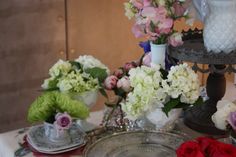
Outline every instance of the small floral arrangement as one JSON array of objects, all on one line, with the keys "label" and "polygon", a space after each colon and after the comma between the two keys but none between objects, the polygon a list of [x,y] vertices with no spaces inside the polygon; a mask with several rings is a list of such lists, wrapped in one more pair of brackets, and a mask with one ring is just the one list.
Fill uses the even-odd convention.
[{"label": "small floral arrangement", "polygon": [[73,61],[66,61],[60,60],[50,68],[49,72],[50,78],[46,79],[42,85],[43,89],[48,91],[55,90],[59,90],[60,92],[67,93],[82,93],[88,91],[96,90],[101,89],[102,91],[102,83],[109,73],[109,69],[103,64],[98,60],[92,56],[90,56],[84,55]]},{"label": "small floral arrangement", "polygon": [[188,15],[188,2],[185,0],[130,0],[124,4],[126,12],[125,15],[130,19],[135,18],[135,23],[132,29],[132,31],[136,37],[145,37],[149,40],[153,42],[153,44],[164,44],[168,43],[173,46],[178,46],[183,44],[182,38],[182,34],[177,32],[173,29],[175,21],[183,18],[187,19],[186,22],[189,23],[191,21]]},{"label": "small floral arrangement", "polygon": [[[84,119],[88,117],[89,115],[89,111],[88,107],[82,102],[77,100],[70,99],[72,98],[66,94],[56,91],[51,91],[49,92],[43,92],[42,95],[37,98],[31,105],[28,111],[28,121],[32,123],[39,122],[47,122],[52,124],[56,124],[62,128],[68,127],[70,125],[71,121],[71,117],[74,119]],[[64,113],[66,114],[61,114]]]},{"label": "small floral arrangement", "polygon": [[212,138],[204,137],[200,137],[193,141],[188,141],[182,144],[176,151],[177,157],[236,157],[236,147],[235,147],[232,145],[223,143],[216,140]]},{"label": "small floral arrangement", "polygon": [[104,84],[106,89],[115,91],[113,92],[121,98],[117,103],[121,105],[122,109],[126,114],[129,119],[135,120],[143,116],[147,113],[151,111],[156,108],[160,108],[168,115],[169,111],[174,108],[182,108],[201,103],[202,99],[199,97],[200,93],[200,87],[197,74],[186,64],[182,64],[175,66],[171,67],[170,71],[165,70],[160,67],[161,66],[150,63],[152,65],[150,66],[143,65],[141,60],[141,62],[134,62],[126,63],[125,66],[118,69],[111,75],[107,77]]},{"label": "small floral arrangement", "polygon": [[212,116],[212,120],[217,128],[223,130],[231,130],[235,132],[236,132],[236,104],[230,101],[226,100],[220,100],[222,101],[218,101],[217,106],[217,110]]}]

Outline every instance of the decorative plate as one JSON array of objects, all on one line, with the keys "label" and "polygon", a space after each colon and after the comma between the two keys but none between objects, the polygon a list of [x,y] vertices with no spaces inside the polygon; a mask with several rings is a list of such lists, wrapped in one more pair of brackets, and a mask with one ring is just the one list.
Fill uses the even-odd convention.
[{"label": "decorative plate", "polygon": [[28,134],[27,139],[30,145],[37,151],[49,154],[53,153],[54,154],[59,152],[60,154],[62,151],[64,152],[72,150],[84,145],[86,142],[86,134],[81,131],[80,131],[78,126],[74,125],[73,126],[70,130],[70,135],[71,141],[65,145],[63,145],[50,141],[46,136],[44,130],[44,126],[42,125],[38,126],[35,126],[31,128]]},{"label": "decorative plate", "polygon": [[175,157],[176,155],[175,150],[184,142],[189,139],[186,136],[178,134],[172,133],[161,132],[151,131],[133,131],[135,132],[130,132],[120,133],[109,136],[102,138],[91,145],[86,149],[85,153],[85,157],[145,157]]}]

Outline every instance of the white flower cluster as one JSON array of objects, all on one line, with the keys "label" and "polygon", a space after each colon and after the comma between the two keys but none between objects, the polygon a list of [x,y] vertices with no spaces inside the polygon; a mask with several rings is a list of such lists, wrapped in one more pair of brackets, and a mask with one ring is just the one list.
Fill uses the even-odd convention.
[{"label": "white flower cluster", "polygon": [[59,88],[61,92],[71,92],[82,93],[86,91],[89,91],[94,89],[98,89],[99,85],[98,80],[91,77],[86,78],[86,82],[85,80],[82,73],[78,71],[73,71],[59,79],[59,81],[57,85]]},{"label": "white flower cluster", "polygon": [[126,113],[128,118],[132,119],[136,119],[152,109],[155,105],[159,105],[160,108],[161,106],[166,99],[167,95],[162,89],[161,85],[162,77],[160,71],[160,67],[159,65],[155,67],[140,66],[142,67],[140,67],[134,68],[129,71],[129,76],[131,84],[131,87],[133,87],[133,91],[128,94],[126,101],[122,103],[122,108]]},{"label": "white flower cluster", "polygon": [[198,78],[198,76],[186,63],[175,66],[172,66],[167,77],[167,80],[163,80],[162,83],[164,89],[171,97],[172,98],[178,98],[180,95],[180,101],[183,103],[192,104],[199,98],[200,92],[200,86]]},{"label": "white flower cluster", "polygon": [[77,67],[72,65],[69,61],[58,60],[49,70],[49,72],[50,78],[44,80],[44,82],[41,87],[44,89],[50,89],[59,88],[60,91],[65,93],[72,92],[80,93],[88,91],[95,90],[99,88],[99,83],[97,78],[95,78],[91,77],[89,73],[84,72],[82,71],[86,69],[97,67],[104,69],[109,73],[109,69],[103,64],[98,60],[91,56],[85,56],[80,56],[79,59],[75,60],[75,62],[79,62],[83,67],[83,70],[82,69],[78,69]]},{"label": "white flower cluster", "polygon": [[180,98],[180,102],[190,104],[194,104],[199,97],[200,93],[200,87],[197,74],[186,64],[183,64],[172,67],[167,76],[167,79],[164,79],[161,73],[159,65],[152,65],[152,67],[143,66],[131,69],[129,73],[129,77],[131,85],[133,89],[127,96],[126,100],[121,104],[124,111],[130,119],[134,120],[143,116],[149,112],[157,108],[162,108],[166,102],[170,101],[170,98]]},{"label": "white flower cluster", "polygon": [[227,125],[229,124],[227,121],[228,118],[230,113],[236,111],[236,104],[233,103],[227,100],[220,100],[222,101],[218,101],[217,106],[217,112],[215,112],[212,116],[212,120],[217,128],[222,130],[226,130],[227,129]]},{"label": "white flower cluster", "polygon": [[84,56],[80,56],[80,57],[74,60],[77,62],[78,62],[83,65],[83,69],[85,70],[89,68],[91,68],[98,67],[102,69],[106,69],[107,74],[111,73],[110,72],[110,71],[107,66],[106,66],[97,59],[90,55],[82,55]]}]

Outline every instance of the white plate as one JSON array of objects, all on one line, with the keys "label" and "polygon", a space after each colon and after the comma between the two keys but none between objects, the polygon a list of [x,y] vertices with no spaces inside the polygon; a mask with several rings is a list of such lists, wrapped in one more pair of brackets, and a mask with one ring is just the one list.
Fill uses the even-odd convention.
[{"label": "white plate", "polygon": [[49,154],[50,152],[53,153],[58,153],[69,151],[78,148],[82,146],[86,143],[86,137],[85,133],[82,132],[77,125],[73,125],[73,126],[70,131],[70,134],[71,142],[65,145],[61,145],[57,143],[50,141],[45,135],[44,130],[44,126],[42,125],[38,126],[35,126],[31,128],[28,134],[27,139],[31,146],[37,151]]}]

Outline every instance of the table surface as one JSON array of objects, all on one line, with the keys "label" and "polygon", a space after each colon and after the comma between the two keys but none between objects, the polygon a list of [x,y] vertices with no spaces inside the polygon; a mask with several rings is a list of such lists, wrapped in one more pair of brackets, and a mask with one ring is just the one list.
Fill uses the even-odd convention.
[{"label": "table surface", "polygon": [[[14,154],[16,150],[20,148],[18,142],[22,141],[24,136],[26,135],[29,128],[23,128],[25,129],[20,129],[4,133],[0,134],[0,157],[14,157]],[[176,130],[180,131],[188,135],[193,138],[200,137],[198,136],[203,136],[205,135],[195,131],[194,131],[184,125],[182,119],[178,120],[176,126]],[[91,112],[90,116],[87,121],[95,125],[97,125],[101,123],[103,115],[103,111],[101,111]],[[31,157],[35,156],[31,153],[25,156],[26,157]],[[22,133],[20,135],[20,132],[24,132]],[[73,157],[76,157],[76,156],[73,155]],[[81,157],[82,156],[77,156],[77,157]]]}]

